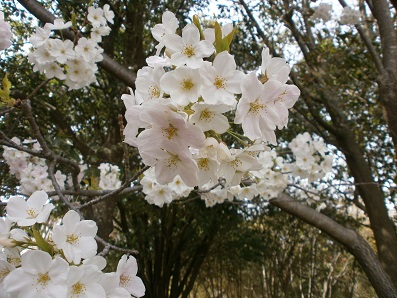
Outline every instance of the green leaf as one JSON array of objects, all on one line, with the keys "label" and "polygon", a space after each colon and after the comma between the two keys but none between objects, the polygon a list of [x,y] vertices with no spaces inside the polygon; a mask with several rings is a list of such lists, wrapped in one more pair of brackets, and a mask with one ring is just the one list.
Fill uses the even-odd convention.
[{"label": "green leaf", "polygon": [[217,22],[215,22],[215,42],[216,54],[217,54],[223,51],[223,47],[222,30],[220,24]]},{"label": "green leaf", "polygon": [[37,246],[42,250],[49,253],[49,254],[53,255],[54,251],[53,246],[51,245],[47,242],[45,240],[40,233],[35,227],[32,228],[33,232],[33,235],[35,239]]},{"label": "green leaf", "polygon": [[2,88],[6,93],[7,91],[9,95],[10,94],[11,84],[11,83],[8,79],[7,74],[6,72],[5,76],[2,81]]},{"label": "green leaf", "polygon": [[200,22],[200,21],[197,15],[194,15],[193,18],[193,24],[198,28],[200,35],[200,40],[201,40],[205,39],[202,29]]}]

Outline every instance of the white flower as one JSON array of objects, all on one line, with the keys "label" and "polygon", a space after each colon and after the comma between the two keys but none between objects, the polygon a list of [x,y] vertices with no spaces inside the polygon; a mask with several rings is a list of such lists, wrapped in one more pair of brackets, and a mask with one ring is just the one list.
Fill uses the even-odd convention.
[{"label": "white flower", "polygon": [[30,42],[33,46],[38,47],[39,47],[45,44],[48,40],[51,34],[51,32],[50,25],[45,24],[47,25],[43,27],[45,28],[37,27],[36,26],[35,34],[33,34],[30,38]]},{"label": "white flower", "polygon": [[265,82],[270,79],[274,79],[281,82],[283,84],[287,82],[290,71],[290,67],[283,58],[276,57],[272,57],[269,53],[269,48],[264,48],[262,51],[262,59],[261,70],[264,77]]},{"label": "white flower", "polygon": [[36,191],[26,200],[22,197],[19,196],[11,197],[7,204],[7,216],[9,220],[16,223],[20,226],[31,226],[37,223],[42,223],[47,221],[51,211],[54,207],[52,203],[46,204],[48,197],[47,193],[43,191]]},{"label": "white flower", "polygon": [[106,24],[106,19],[104,16],[104,12],[102,8],[96,8],[92,6],[90,6],[89,8],[88,6],[88,11],[87,20],[91,23],[94,28]]},{"label": "white flower", "polygon": [[135,81],[136,87],[136,91],[142,96],[145,101],[156,99],[161,99],[163,96],[163,92],[160,87],[160,78],[166,73],[162,67],[150,68],[152,67],[144,67],[138,71],[137,76],[136,83]]},{"label": "white flower", "polygon": [[235,95],[241,93],[240,83],[245,76],[243,72],[236,70],[236,64],[233,56],[226,51],[225,51],[218,54],[215,58],[212,65],[209,63],[203,63],[199,71],[203,79],[203,87],[201,91],[201,94],[205,102],[211,104],[226,104],[234,106],[236,102]]},{"label": "white flower", "polygon": [[166,51],[171,52],[171,61],[174,65],[179,66],[187,65],[188,67],[195,68],[199,68],[203,62],[203,58],[211,56],[214,52],[214,47],[210,41],[204,40],[200,40],[200,34],[198,28],[193,24],[188,24],[183,28],[182,33],[182,37],[176,34],[169,34],[164,37],[164,42],[166,47]]},{"label": "white flower", "polygon": [[141,152],[153,149],[153,143],[159,143],[163,141],[171,141],[176,142],[178,146],[187,148],[189,146],[196,148],[202,147],[205,138],[204,134],[200,128],[186,121],[186,119],[180,114],[172,110],[172,106],[166,105],[153,105],[150,109],[146,109],[139,114],[140,119],[151,125],[151,128],[145,130],[138,135],[137,142],[138,146]]},{"label": "white flower", "polygon": [[120,278],[120,287],[124,288],[132,295],[136,297],[141,297],[145,295],[145,287],[141,279],[136,276],[138,269],[137,260],[132,256],[123,255],[118,264],[116,273]]},{"label": "white flower", "polygon": [[200,90],[202,82],[202,79],[197,69],[192,69],[185,66],[181,66],[174,70],[165,74],[161,77],[160,84],[161,88],[164,92],[169,94],[171,98],[171,102],[177,105],[185,106],[191,102],[196,102],[200,95]]},{"label": "white flower", "polygon": [[157,50],[156,55],[159,55],[164,46],[164,37],[168,35],[169,34],[174,34],[177,29],[179,25],[179,21],[178,21],[173,13],[169,11],[167,11],[163,13],[162,18],[162,23],[160,24],[156,24],[151,30],[151,32],[153,36],[159,43],[156,47]]},{"label": "white flower", "polygon": [[61,258],[57,256],[53,259],[48,253],[38,250],[29,250],[23,254],[21,258],[22,260],[21,267],[10,272],[4,280],[4,290],[14,297],[50,297],[57,298],[66,297],[67,291],[66,280],[69,266],[67,262]]},{"label": "white flower", "polygon": [[65,23],[62,19],[55,19],[53,23],[54,24],[48,23],[47,24],[47,28],[51,29],[52,30],[61,30],[66,29],[72,26],[72,22],[70,21]]},{"label": "white flower", "polygon": [[124,288],[119,286],[120,282],[120,277],[114,272],[110,272],[112,273],[106,273],[102,275],[101,276],[98,282],[104,289],[106,293],[106,297],[109,298],[131,298],[131,294]]},{"label": "white flower", "polygon": [[7,260],[1,259],[0,260],[0,297],[6,297],[8,296],[4,295],[6,293],[4,289],[4,280],[9,274],[11,272],[14,270],[15,270],[15,266],[14,266],[7,262]]},{"label": "white flower", "polygon": [[77,212],[70,210],[65,215],[62,221],[63,225],[56,225],[53,229],[53,240],[57,247],[57,248],[62,249],[64,255],[68,262],[72,262],[77,265],[80,264],[81,258],[85,259],[93,257],[97,251],[97,244],[94,238],[96,235],[98,228],[95,222],[91,220],[84,220],[80,221],[80,218]]},{"label": "white flower", "polygon": [[244,78],[242,84],[242,96],[237,106],[236,114],[234,122],[237,124],[241,124],[245,135],[252,140],[260,139],[264,137],[264,131],[274,131],[279,120],[274,103],[274,96],[280,93],[279,90],[282,84],[275,80],[270,80],[263,85],[259,82],[254,73],[251,73]]},{"label": "white flower", "polygon": [[90,39],[83,37],[78,40],[78,44],[76,45],[75,50],[78,55],[82,56],[85,61],[88,62],[94,61],[99,53],[96,42]]},{"label": "white flower", "polygon": [[3,50],[11,46],[11,42],[10,40],[12,37],[11,29],[9,24],[8,23],[4,21],[4,16],[3,12],[0,12],[0,50]]},{"label": "white flower", "polygon": [[101,42],[102,40],[102,36],[105,36],[110,34],[111,28],[107,26],[102,26],[98,27],[92,28],[90,35],[91,39],[92,40],[96,42]]},{"label": "white flower", "polygon": [[103,12],[104,16],[108,22],[112,24],[114,23],[113,19],[115,15],[114,14],[114,13],[110,8],[109,4],[105,4],[103,8]]},{"label": "white flower", "polygon": [[146,190],[145,195],[146,193],[145,199],[149,204],[153,204],[157,206],[161,207],[165,204],[168,204],[172,202],[174,198],[174,194],[171,189],[168,185],[154,184],[156,185],[152,185],[151,189],[146,188]]},{"label": "white flower", "polygon": [[219,134],[226,132],[229,127],[229,123],[227,118],[222,113],[230,111],[230,106],[223,104],[209,104],[199,102],[201,103],[196,103],[191,107],[195,112],[190,116],[189,121],[190,122],[201,128],[202,131],[204,132],[212,130]]},{"label": "white flower", "polygon": [[98,282],[103,273],[99,271],[97,267],[92,265],[82,265],[78,267],[76,266],[70,266],[67,278],[67,286],[68,290],[67,295],[68,298],[105,298],[106,294],[104,289]]},{"label": "white flower", "polygon": [[151,158],[153,162],[152,166],[155,166],[156,179],[161,184],[170,183],[177,174],[188,186],[193,187],[197,185],[198,181],[197,172],[198,168],[189,151],[180,146],[179,144],[171,141],[164,141],[158,144],[158,148],[148,149],[140,153],[144,161]]},{"label": "white flower", "polygon": [[56,61],[63,64],[67,62],[69,60],[74,59],[76,54],[74,50],[74,45],[72,41],[68,40],[66,40],[62,41],[62,40],[57,39],[55,40],[54,40],[53,44],[50,50],[51,55],[56,58]]}]

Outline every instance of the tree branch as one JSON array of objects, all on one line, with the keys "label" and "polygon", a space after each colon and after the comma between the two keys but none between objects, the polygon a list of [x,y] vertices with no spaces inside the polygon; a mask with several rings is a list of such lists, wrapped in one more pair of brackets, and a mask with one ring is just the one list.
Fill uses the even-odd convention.
[{"label": "tree branch", "polygon": [[[105,53],[102,53],[103,59],[99,64],[101,67],[110,73],[129,86],[134,88],[135,84],[136,75],[132,73],[126,68],[115,61]],[[47,23],[53,23],[56,17],[44,8],[40,3],[35,0],[18,0],[18,2],[28,10],[32,14],[41,21]],[[62,31],[63,36],[73,41],[75,37],[74,32],[71,30],[66,29]]]},{"label": "tree branch", "polygon": [[353,230],[344,227],[325,215],[318,212],[303,204],[284,193],[283,193],[276,198],[270,200],[271,204],[296,217],[311,225],[316,227],[344,246],[357,260],[366,274],[379,297],[390,298],[397,297],[397,291],[394,287],[388,275],[383,268],[379,260],[374,252],[367,242],[357,233]]}]

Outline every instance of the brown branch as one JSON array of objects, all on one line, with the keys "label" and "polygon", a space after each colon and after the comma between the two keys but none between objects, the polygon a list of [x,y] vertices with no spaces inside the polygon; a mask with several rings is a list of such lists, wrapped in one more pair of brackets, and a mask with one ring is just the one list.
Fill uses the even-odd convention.
[{"label": "brown branch", "polygon": [[366,241],[357,233],[353,230],[344,227],[328,217],[303,204],[284,193],[275,198],[270,200],[271,204],[319,229],[344,246],[357,260],[366,274],[379,297],[389,298],[393,298],[397,297],[397,291],[394,287],[388,275],[383,268],[375,253]]},{"label": "brown branch", "polygon": [[91,206],[105,200],[121,194],[125,189],[129,188],[132,182],[138,179],[140,175],[142,175],[148,168],[149,170],[149,166],[145,166],[144,168],[139,171],[132,177],[125,182],[121,187],[102,196],[88,202],[84,204],[79,207],[80,209],[85,208],[89,206]]}]

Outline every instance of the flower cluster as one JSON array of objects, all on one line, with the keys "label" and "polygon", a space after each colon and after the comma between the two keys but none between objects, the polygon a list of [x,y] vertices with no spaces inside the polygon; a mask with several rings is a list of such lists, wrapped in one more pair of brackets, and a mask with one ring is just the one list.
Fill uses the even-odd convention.
[{"label": "flower cluster", "polygon": [[355,25],[359,23],[360,21],[361,15],[360,11],[353,9],[347,6],[343,8],[343,10],[340,19],[341,24],[351,25]]},{"label": "flower cluster", "polygon": [[8,23],[4,21],[4,16],[3,12],[0,12],[0,50],[3,50],[11,46],[11,42],[10,40],[12,37],[11,29],[9,24]]},{"label": "flower cluster", "polygon": [[54,207],[51,203],[47,203],[48,197],[44,191],[38,191],[26,200],[21,197],[11,197],[7,204],[7,214],[5,218],[0,218],[0,292],[7,297],[110,297],[118,298],[129,297],[142,297],[145,293],[145,288],[141,279],[136,276],[138,268],[135,257],[124,255],[119,261],[116,272],[107,273],[101,272],[106,266],[106,260],[102,257],[97,255],[97,245],[94,238],[98,229],[95,222],[90,220],[81,220],[77,212],[71,210],[65,214],[61,224],[54,225],[53,230],[46,226],[46,232],[39,230],[40,224],[47,222],[50,212]]},{"label": "flower cluster", "polygon": [[295,156],[295,161],[294,165],[291,169],[293,175],[304,178],[308,178],[309,182],[312,182],[321,178],[332,169],[332,163],[333,157],[329,155],[329,151],[322,139],[312,139],[308,132],[301,134],[299,134],[289,143],[289,147]]},{"label": "flower cluster", "polygon": [[[311,182],[321,179],[331,170],[332,162],[332,156],[326,145],[321,139],[313,138],[307,133],[296,136],[289,145],[293,155],[292,159],[287,156],[285,158],[275,150],[270,148],[256,145],[244,150],[230,149],[238,157],[232,161],[240,164],[242,168],[248,164],[251,170],[247,171],[235,171],[231,165],[224,164],[222,167],[224,179],[219,179],[219,184],[205,183],[199,190],[201,199],[205,201],[207,207],[229,200],[230,201],[236,200],[243,201],[251,200],[257,196],[266,199],[271,199],[284,191],[288,184],[297,182],[301,179],[307,179]],[[178,174],[171,183],[161,184],[156,179],[154,168],[151,168],[144,172],[144,176],[140,181],[146,201],[161,207],[175,200],[187,197],[194,188],[186,185]],[[211,162],[212,171],[204,172],[199,172],[199,179],[208,180],[207,174],[213,174],[213,179],[217,179],[217,162]],[[212,140],[212,145],[206,147],[206,150],[212,150],[214,157],[217,151],[216,141]],[[226,183],[226,178],[242,182],[232,186]]]},{"label": "flower cluster", "polygon": [[[54,189],[51,181],[48,176],[48,167],[45,159],[33,156],[27,153],[7,146],[3,146],[4,149],[3,156],[9,166],[11,175],[12,173],[21,182],[20,192],[26,195],[30,195],[38,190],[53,191]],[[67,177],[61,171],[57,170],[55,174],[56,179],[59,185],[64,188]],[[40,145],[34,140],[26,140],[22,145],[32,144],[31,148],[39,153],[41,149]],[[21,145],[21,141],[15,137],[11,140],[18,145]]]},{"label": "flower cluster", "polygon": [[[258,77],[255,72],[246,74],[238,70],[234,58],[227,50],[230,44],[234,31],[229,26],[217,27],[202,34],[201,27],[198,23],[185,25],[180,36],[175,33],[179,23],[170,11],[163,14],[163,23],[155,25],[152,31],[154,38],[160,42],[157,46],[158,55],[148,58],[148,66],[138,70],[135,93],[125,94],[122,98],[125,104],[127,125],[124,131],[125,142],[138,148],[144,163],[154,168],[156,183],[162,185],[172,182],[177,176],[189,187],[212,187],[221,180],[225,180],[228,186],[238,185],[245,174],[260,167],[256,159],[257,154],[263,149],[262,142],[276,144],[275,130],[284,128],[288,121],[288,109],[292,107],[301,93],[296,86],[286,84],[290,68],[284,59],[271,57],[267,48],[262,51],[261,75]],[[234,124],[240,125],[245,136],[237,136],[230,126],[228,118],[234,118]],[[237,142],[232,149],[228,148],[223,141],[225,135],[233,135]],[[164,57],[160,54],[164,47]]]},{"label": "flower cluster", "polygon": [[88,85],[96,81],[97,62],[100,62],[103,58],[101,54],[104,50],[97,44],[102,40],[102,36],[108,35],[110,31],[107,22],[113,23],[114,13],[109,10],[109,5],[107,4],[102,8],[89,7],[88,12],[87,19],[92,28],[89,37],[81,36],[75,31],[77,35],[76,41],[64,40],[52,37],[52,31],[68,29],[72,26],[72,22],[65,23],[60,19],[56,19],[53,24],[47,22],[44,27],[36,27],[36,32],[31,36],[30,41],[34,47],[34,51],[29,54],[29,61],[34,64],[33,70],[44,74],[48,78],[56,78],[60,80],[65,80],[65,84],[71,89],[77,89]]},{"label": "flower cluster", "polygon": [[314,12],[312,16],[311,15],[311,19],[316,20],[322,20],[324,23],[330,21],[331,19],[332,9],[332,5],[325,3],[320,3],[318,6],[314,7]]},{"label": "flower cluster", "polygon": [[120,170],[118,166],[109,164],[110,163],[101,163],[99,167],[100,172],[100,176],[99,187],[106,190],[113,190],[118,188],[121,186],[121,182],[119,178],[120,174]]}]

